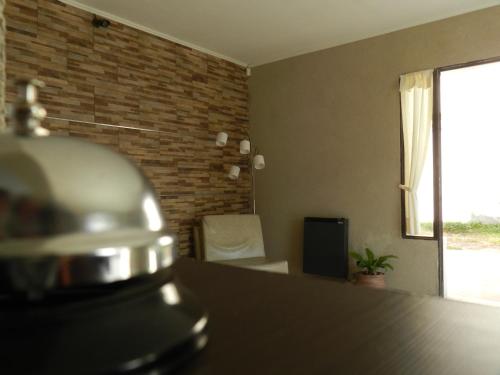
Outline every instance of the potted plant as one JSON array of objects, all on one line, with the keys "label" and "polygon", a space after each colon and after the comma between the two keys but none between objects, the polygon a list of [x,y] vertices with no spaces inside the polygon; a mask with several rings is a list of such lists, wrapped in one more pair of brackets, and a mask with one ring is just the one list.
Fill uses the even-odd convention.
[{"label": "potted plant", "polygon": [[385,273],[388,269],[393,270],[393,266],[388,261],[389,259],[398,257],[392,255],[388,255],[377,257],[374,254],[369,248],[365,248],[366,257],[365,257],[359,253],[351,251],[350,254],[355,261],[357,266],[363,270],[357,273],[356,282],[357,285],[367,286],[375,288],[385,288]]}]

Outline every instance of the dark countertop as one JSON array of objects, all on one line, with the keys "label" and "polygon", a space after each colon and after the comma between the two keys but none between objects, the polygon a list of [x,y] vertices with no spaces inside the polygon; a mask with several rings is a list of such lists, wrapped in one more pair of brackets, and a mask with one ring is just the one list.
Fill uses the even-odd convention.
[{"label": "dark countertop", "polygon": [[179,259],[175,266],[178,279],[196,294],[210,313],[210,336],[208,346],[184,372],[192,374],[463,374],[500,374],[500,309],[496,308],[442,300],[438,298],[413,296],[405,293],[374,290],[326,280],[261,272],[208,263],[198,263],[189,259]]}]

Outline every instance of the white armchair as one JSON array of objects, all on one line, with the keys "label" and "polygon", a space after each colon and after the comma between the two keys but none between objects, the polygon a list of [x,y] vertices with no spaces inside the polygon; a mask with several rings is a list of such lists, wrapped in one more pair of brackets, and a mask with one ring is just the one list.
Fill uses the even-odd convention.
[{"label": "white armchair", "polygon": [[201,229],[201,233],[195,233],[195,239],[197,250],[197,258],[208,261],[240,267],[280,273],[288,273],[288,263],[286,260],[282,261],[272,261],[267,258],[265,254],[260,217],[257,215],[210,215],[202,217]]}]

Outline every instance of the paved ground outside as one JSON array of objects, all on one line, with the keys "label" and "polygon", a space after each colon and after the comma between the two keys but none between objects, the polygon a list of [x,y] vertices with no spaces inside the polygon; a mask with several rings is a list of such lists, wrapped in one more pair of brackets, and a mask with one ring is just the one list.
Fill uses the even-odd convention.
[{"label": "paved ground outside", "polygon": [[444,256],[444,277],[445,297],[447,298],[469,302],[491,305],[500,307],[500,249],[496,248],[468,249],[445,249]]}]

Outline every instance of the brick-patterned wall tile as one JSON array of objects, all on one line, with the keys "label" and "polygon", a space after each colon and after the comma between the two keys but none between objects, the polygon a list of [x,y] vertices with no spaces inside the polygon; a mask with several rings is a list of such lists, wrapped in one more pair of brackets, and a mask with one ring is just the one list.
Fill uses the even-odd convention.
[{"label": "brick-patterned wall tile", "polygon": [[5,64],[5,30],[6,32],[5,23],[5,18],[4,14],[5,0],[0,0],[0,130],[3,130],[5,126]]},{"label": "brick-patterned wall tile", "polygon": [[[139,166],[155,188],[170,231],[177,235],[181,254],[187,254],[192,247],[192,226],[205,214],[248,213],[251,194],[251,181],[246,158],[238,153],[239,141],[248,137],[248,93],[245,69],[232,63],[115,22],[107,29],[94,29],[90,23],[94,15],[54,0],[7,0],[5,12],[7,29],[6,39],[7,73],[7,102],[13,102],[15,92],[13,83],[15,79],[37,77],[46,82],[47,87],[42,90],[40,97],[50,116],[70,119],[75,121],[47,120],[45,124],[53,134],[78,137],[110,147],[126,156]],[[226,148],[215,147],[215,136],[220,131],[228,132],[230,139]],[[231,164],[241,165],[240,179],[232,181],[226,177]],[[77,121],[88,121],[128,127],[122,128],[85,124]]]}]

